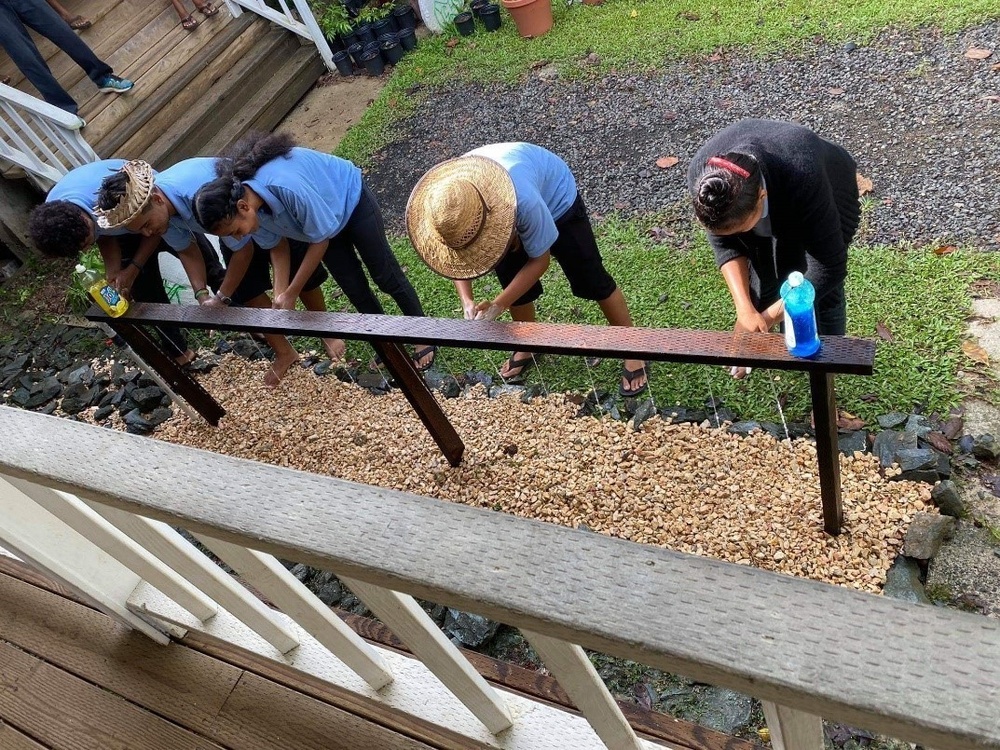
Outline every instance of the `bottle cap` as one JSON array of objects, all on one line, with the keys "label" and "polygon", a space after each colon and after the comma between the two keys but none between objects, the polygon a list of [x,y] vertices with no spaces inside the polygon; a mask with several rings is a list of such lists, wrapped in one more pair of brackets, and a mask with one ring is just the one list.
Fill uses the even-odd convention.
[{"label": "bottle cap", "polygon": [[795,271],[790,273],[787,281],[790,287],[796,287],[800,285],[804,282],[804,276],[800,271]]}]

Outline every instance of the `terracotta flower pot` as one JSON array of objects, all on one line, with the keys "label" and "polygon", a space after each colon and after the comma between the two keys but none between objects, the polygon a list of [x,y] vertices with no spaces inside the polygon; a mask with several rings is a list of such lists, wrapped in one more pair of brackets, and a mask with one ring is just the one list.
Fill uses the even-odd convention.
[{"label": "terracotta flower pot", "polygon": [[502,4],[510,13],[521,36],[528,38],[537,37],[545,34],[551,29],[553,22],[552,10],[550,0],[502,0]]}]

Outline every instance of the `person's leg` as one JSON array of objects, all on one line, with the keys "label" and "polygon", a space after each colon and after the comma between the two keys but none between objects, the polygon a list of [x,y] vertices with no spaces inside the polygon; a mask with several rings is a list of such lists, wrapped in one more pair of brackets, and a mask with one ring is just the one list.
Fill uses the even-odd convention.
[{"label": "person's leg", "polygon": [[52,73],[20,19],[13,9],[5,3],[0,2],[0,44],[18,68],[39,92],[45,101],[74,115],[78,115],[78,105],[60,84]]},{"label": "person's leg", "polygon": [[[534,303],[543,292],[543,287],[540,280],[510,306],[509,310],[512,320],[519,322],[533,322],[537,317]],[[501,259],[495,270],[501,288],[507,287],[527,261],[527,256],[519,247],[517,250],[509,252]],[[514,351],[498,372],[505,381],[520,380],[528,368],[536,363],[535,355],[529,352]]]},{"label": "person's leg", "polygon": [[183,28],[190,31],[196,28],[199,24],[198,20],[194,18],[192,14],[189,13],[181,0],[171,0],[171,3],[177,13]]},{"label": "person's leg", "polygon": [[[322,312],[327,310],[324,296],[321,287],[317,286],[309,290],[304,290],[300,293],[299,298],[303,303],[307,310]],[[323,338],[322,341],[327,354],[333,362],[338,362],[344,359],[346,354],[346,344],[343,339],[329,338]]]},{"label": "person's leg", "polygon": [[[134,281],[131,290],[131,296],[135,301],[169,304],[170,302],[165,290],[159,268],[158,253],[150,257]],[[195,354],[188,346],[186,337],[182,330],[175,326],[161,326],[155,326],[155,331],[165,351],[179,364],[186,364],[195,358]],[[123,262],[133,257],[138,247],[139,235],[122,235],[119,239]],[[165,246],[161,242],[161,248]]]},{"label": "person's leg", "polygon": [[[609,324],[615,326],[632,327],[633,323],[623,294],[604,266],[583,199],[578,195],[573,205],[556,223],[559,234],[551,249],[552,256],[560,265],[569,282],[575,297],[597,301]],[[624,395],[637,395],[648,386],[648,373],[644,360],[625,359],[621,375],[620,392]]]},{"label": "person's leg", "polygon": [[[265,341],[275,353],[275,359],[264,379],[265,385],[273,388],[278,384],[291,365],[298,361],[299,357],[298,353],[290,343],[286,337],[278,334],[264,334]],[[272,305],[270,297],[263,293],[244,301],[241,305],[259,309],[270,309]]]},{"label": "person's leg", "polygon": [[82,30],[88,28],[92,25],[91,21],[79,15],[73,15],[56,0],[47,0],[48,3],[67,24],[74,30]]},{"label": "person's leg", "polygon": [[843,283],[826,294],[817,310],[817,327],[819,335],[846,335],[846,297]]},{"label": "person's leg", "polygon": [[43,0],[14,0],[13,5],[18,8],[18,13],[24,24],[50,40],[82,68],[93,82],[99,86],[106,77],[113,74],[112,68],[106,63],[98,58],[86,43],[76,35],[66,22]]}]

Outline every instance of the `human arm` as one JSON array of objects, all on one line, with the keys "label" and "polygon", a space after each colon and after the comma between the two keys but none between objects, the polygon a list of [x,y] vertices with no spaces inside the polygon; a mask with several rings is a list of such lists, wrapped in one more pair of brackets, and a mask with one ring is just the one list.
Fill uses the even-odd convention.
[{"label": "human arm", "polygon": [[454,282],[463,310],[463,317],[466,319],[474,319],[476,312],[476,303],[474,297],[472,280],[455,280]]},{"label": "human arm", "polygon": [[[294,277],[283,289],[280,285],[279,274],[279,265],[275,265],[274,305],[275,309],[293,309],[296,300],[311,276],[319,265],[329,245],[329,240],[311,243],[307,248],[302,261]],[[284,270],[280,271],[286,280],[290,273],[290,249],[286,238],[282,238],[276,249],[284,247],[285,259],[277,261],[284,264]],[[272,263],[275,263],[275,251],[272,249]]]},{"label": "human arm", "polygon": [[[182,265],[189,280],[191,287],[196,293],[207,288],[207,274],[204,259],[196,243],[193,240],[190,245],[185,249],[177,253],[177,256]],[[203,301],[199,299],[199,304]]]},{"label": "human arm", "polygon": [[125,298],[130,298],[130,291],[139,275],[147,263],[154,257],[160,242],[160,236],[142,237],[134,256],[120,265],[120,270],[113,278],[109,276],[109,280]]},{"label": "human arm", "polygon": [[[527,292],[542,276],[548,268],[552,254],[546,251],[543,255],[529,258],[505,289],[493,300],[482,302],[477,305],[477,310],[489,319],[496,318]],[[492,313],[489,308],[493,308]]]},{"label": "human arm", "polygon": [[105,270],[105,278],[111,283],[118,276],[121,270],[121,251],[120,246],[116,237],[104,235],[97,238],[97,246],[102,258]]},{"label": "human arm", "polygon": [[768,332],[776,320],[770,316],[774,305],[762,313],[756,310],[750,296],[749,260],[744,256],[738,256],[724,263],[720,268],[721,273],[733,300],[737,317],[734,328],[737,332],[746,331]]},{"label": "human arm", "polygon": [[224,306],[228,303],[222,300],[231,300],[243,279],[251,263],[254,251],[253,243],[248,243],[241,248],[232,253],[228,262],[223,280],[219,287],[215,296],[209,295],[203,300],[199,299],[202,304],[209,307]]}]

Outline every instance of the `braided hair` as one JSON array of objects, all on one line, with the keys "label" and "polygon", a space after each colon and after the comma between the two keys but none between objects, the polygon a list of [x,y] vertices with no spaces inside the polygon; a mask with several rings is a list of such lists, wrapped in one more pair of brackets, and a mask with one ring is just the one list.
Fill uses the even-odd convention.
[{"label": "braided hair", "polygon": [[202,186],[193,197],[193,218],[204,228],[211,231],[238,213],[238,201],[242,199],[245,191],[243,181],[253,178],[261,166],[277,158],[287,157],[296,142],[289,134],[270,134],[262,132],[250,132],[216,160],[215,167],[217,178]]},{"label": "braided hair", "polygon": [[757,160],[751,155],[739,152],[730,152],[709,159],[698,178],[693,192],[692,201],[697,218],[709,231],[722,230],[739,225],[751,215],[758,203],[761,185],[761,171]]}]

